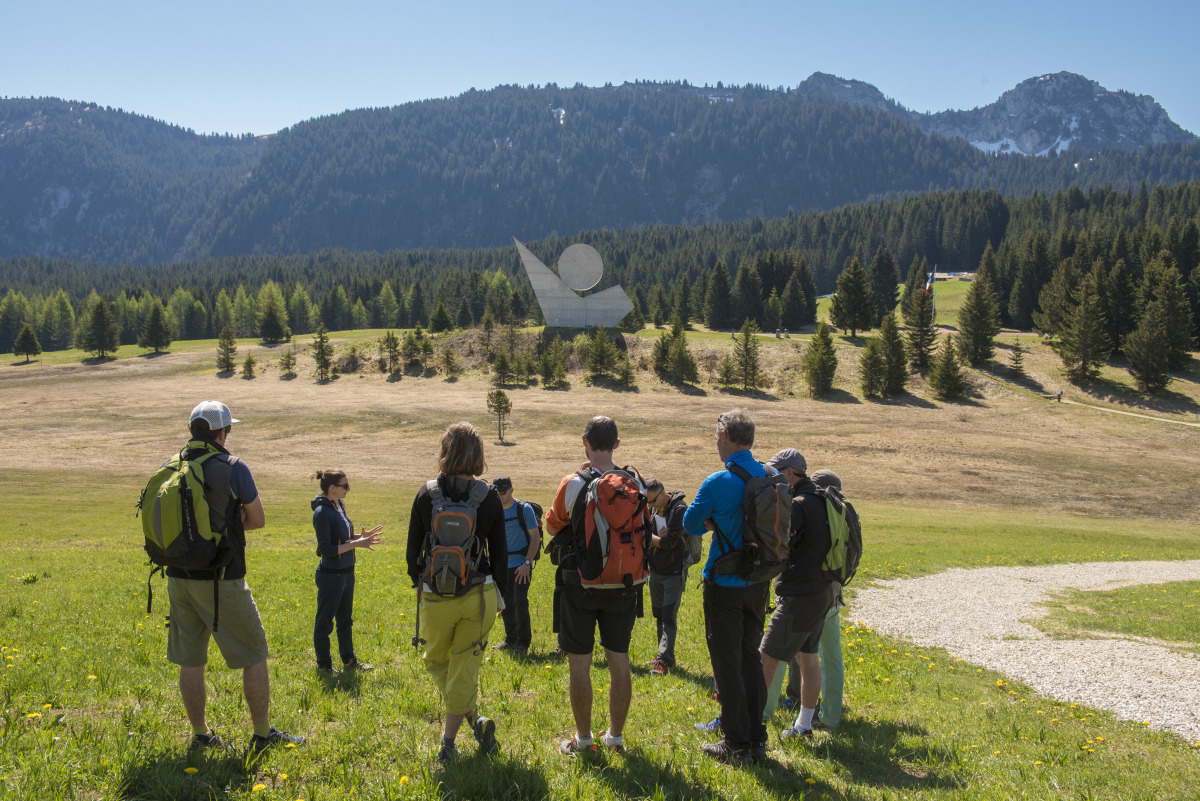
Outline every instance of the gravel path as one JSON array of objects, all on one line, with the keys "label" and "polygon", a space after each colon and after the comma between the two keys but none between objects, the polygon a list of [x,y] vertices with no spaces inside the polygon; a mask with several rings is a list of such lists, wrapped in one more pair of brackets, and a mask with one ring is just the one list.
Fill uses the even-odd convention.
[{"label": "gravel path", "polygon": [[1104,590],[1133,585],[1200,580],[1200,560],[1174,562],[1154,561],[957,569],[919,578],[876,582],[874,586],[860,588],[845,615],[882,634],[907,638],[921,646],[942,648],[974,664],[1001,672],[1047,696],[1111,711],[1121,718],[1138,722],[1149,721],[1152,728],[1176,732],[1191,742],[1200,742],[1200,658],[1177,652],[1155,641],[1117,636],[1082,640],[1051,639],[1027,622],[1046,615],[1041,603],[1067,590]]}]

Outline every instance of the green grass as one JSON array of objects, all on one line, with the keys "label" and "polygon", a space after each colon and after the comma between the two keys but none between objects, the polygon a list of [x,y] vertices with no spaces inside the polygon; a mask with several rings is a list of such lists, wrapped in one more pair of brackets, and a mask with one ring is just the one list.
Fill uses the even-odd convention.
[{"label": "green grass", "polygon": [[[938,281],[934,288],[936,316],[935,325],[944,326],[957,330],[957,313],[965,299],[971,285],[971,281],[957,280]],[[818,299],[817,315],[818,320],[829,321],[831,298]],[[898,323],[904,323],[897,303],[896,312]],[[902,284],[899,290],[903,290]]]},{"label": "green grass", "polygon": [[[0,478],[7,508],[0,529],[7,556],[0,583],[0,798],[612,798],[1155,798],[1188,796],[1200,778],[1196,747],[1098,711],[1051,701],[935,649],[920,649],[854,625],[852,602],[843,618],[847,674],[846,716],[837,738],[821,737],[809,747],[777,744],[776,734],[790,722],[782,711],[772,720],[772,761],[743,771],[711,763],[697,752],[705,738],[691,724],[716,715],[695,575],[684,597],[678,655],[681,669],[661,679],[640,666],[654,654],[653,618],[639,620],[633,640],[634,703],[626,731],[630,752],[564,760],[553,750],[556,740],[571,734],[565,663],[550,656],[551,568],[539,562],[531,594],[535,632],[532,656],[520,660],[490,651],[483,673],[483,711],[498,720],[502,755],[491,762],[476,758],[469,733],[460,738],[466,758],[444,771],[434,763],[443,705],[412,646],[415,599],[404,570],[404,535],[414,486],[390,486],[356,479],[349,509],[356,523],[385,523],[387,542],[377,552],[361,554],[356,601],[356,647],[377,669],[370,674],[326,680],[313,671],[311,631],[314,596],[308,484],[264,488],[269,528],[250,534],[249,578],[269,636],[273,723],[309,738],[309,744],[248,765],[243,753],[250,729],[238,675],[227,669],[213,647],[209,672],[209,721],[236,749],[207,757],[186,753],[188,729],[176,688],[176,670],[165,661],[165,584],[156,578],[154,613],[146,615],[146,574],[128,484],[99,475],[78,477],[66,503],[47,474]],[[860,510],[871,535],[859,582],[967,566],[1080,560],[1197,557],[1200,546],[1185,526],[1156,525],[1150,534],[1128,521],[913,507],[867,507]],[[597,728],[604,727],[607,674],[598,661],[595,671]]]},{"label": "green grass", "polygon": [[1123,588],[1109,591],[1075,591],[1055,599],[1051,614],[1038,622],[1039,627],[1051,633],[1077,633],[1099,632],[1153,638],[1187,647],[1191,650],[1200,650],[1200,615],[1196,612],[1200,599],[1200,582],[1177,582]]}]

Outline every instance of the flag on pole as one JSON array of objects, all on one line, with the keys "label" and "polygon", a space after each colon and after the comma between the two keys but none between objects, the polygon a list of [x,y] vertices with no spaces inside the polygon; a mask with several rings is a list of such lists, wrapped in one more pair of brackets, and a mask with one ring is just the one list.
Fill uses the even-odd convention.
[{"label": "flag on pole", "polygon": [[929,294],[932,292],[935,279],[936,265],[931,269],[927,281],[925,289],[925,294]]}]

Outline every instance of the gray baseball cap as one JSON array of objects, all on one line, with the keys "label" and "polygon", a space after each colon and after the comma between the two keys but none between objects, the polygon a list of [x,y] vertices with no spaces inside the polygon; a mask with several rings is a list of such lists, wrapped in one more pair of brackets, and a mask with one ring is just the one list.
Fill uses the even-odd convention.
[{"label": "gray baseball cap", "polygon": [[198,419],[202,419],[207,422],[211,431],[218,431],[241,421],[233,418],[227,405],[221,402],[209,400],[201,402],[192,410],[189,420],[189,425]]},{"label": "gray baseball cap", "polygon": [[810,477],[818,486],[827,487],[832,487],[840,491],[842,490],[842,486],[840,478],[834,471],[827,469],[821,469],[814,472]]},{"label": "gray baseball cap", "polygon": [[807,464],[803,455],[797,450],[793,448],[786,448],[777,452],[767,463],[778,469],[790,468],[802,473],[806,473],[807,469]]}]

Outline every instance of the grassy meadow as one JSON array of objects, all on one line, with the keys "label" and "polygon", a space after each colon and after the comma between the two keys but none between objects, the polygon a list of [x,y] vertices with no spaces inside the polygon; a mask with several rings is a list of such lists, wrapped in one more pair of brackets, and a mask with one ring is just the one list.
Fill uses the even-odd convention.
[{"label": "grassy meadow", "polygon": [[[0,540],[7,554],[0,587],[0,799],[147,799],[790,798],[822,799],[1179,798],[1194,796],[1200,776],[1200,746],[1101,711],[1054,701],[948,654],[875,634],[855,622],[853,599],[842,617],[847,668],[846,710],[841,732],[806,745],[780,744],[776,735],[791,722],[782,711],[771,721],[771,759],[751,769],[734,769],[708,761],[697,748],[710,739],[691,726],[716,715],[695,574],[683,599],[677,671],[655,678],[643,664],[654,656],[654,626],[648,607],[633,636],[634,701],[626,731],[629,752],[562,759],[554,746],[572,733],[565,662],[550,655],[551,566],[542,559],[532,585],[534,645],[527,659],[490,651],[483,673],[482,712],[497,719],[502,754],[491,760],[476,757],[469,732],[459,736],[464,758],[444,770],[434,762],[443,707],[411,643],[415,601],[403,564],[408,512],[416,487],[433,473],[438,435],[448,423],[467,418],[479,427],[487,442],[488,476],[511,474],[518,496],[548,504],[559,478],[583,460],[578,433],[589,416],[605,412],[617,418],[623,439],[615,457],[691,495],[706,474],[719,467],[712,436],[716,414],[740,404],[758,420],[758,457],[796,445],[815,467],[836,468],[863,517],[867,548],[857,584],[960,567],[1200,557],[1194,477],[1200,469],[1200,429],[1042,401],[1030,387],[973,374],[971,397],[958,404],[937,404],[916,379],[909,395],[892,402],[864,402],[856,388],[855,341],[839,341],[840,374],[833,399],[807,399],[790,373],[801,341],[765,338],[773,383],[760,393],[726,393],[707,383],[681,391],[640,371],[635,392],[588,387],[574,374],[569,391],[509,388],[514,409],[501,446],[484,404],[487,379],[472,371],[457,379],[361,373],[318,385],[304,356],[297,379],[282,381],[272,361],[280,349],[253,348],[266,368],[255,380],[215,376],[215,343],[182,343],[156,358],[125,354],[105,364],[80,363],[80,353],[46,354],[32,365],[0,364],[0,409],[16,428],[0,455]],[[271,643],[272,722],[309,742],[247,761],[250,727],[238,677],[210,650],[209,722],[232,748],[219,754],[191,755],[175,669],[165,661],[165,583],[156,577],[154,611],[146,613],[147,568],[132,507],[148,475],[183,441],[188,410],[209,396],[223,399],[239,419],[228,445],[253,468],[267,511],[267,528],[250,534],[249,576]],[[317,489],[310,472],[331,465],[346,468],[353,484],[347,507],[355,524],[385,525],[385,545],[359,557],[355,645],[374,672],[328,679],[314,671],[311,637],[315,568],[308,501]],[[1187,621],[1189,587],[1166,593],[1148,587],[1114,593],[1104,610],[1148,610],[1142,596],[1159,597],[1170,617]],[[1057,382],[1055,357],[1031,338],[1027,382]],[[1176,382],[1179,398],[1152,411],[1184,422],[1199,395],[1193,377]],[[595,728],[606,727],[607,672],[597,660]],[[699,360],[728,346],[727,335],[696,333]],[[376,332],[343,332],[336,344],[369,343]],[[649,333],[630,339],[635,360],[653,344]],[[1063,621],[1065,628],[1094,629],[1090,619]],[[1195,642],[1194,628],[1174,638]]]}]

